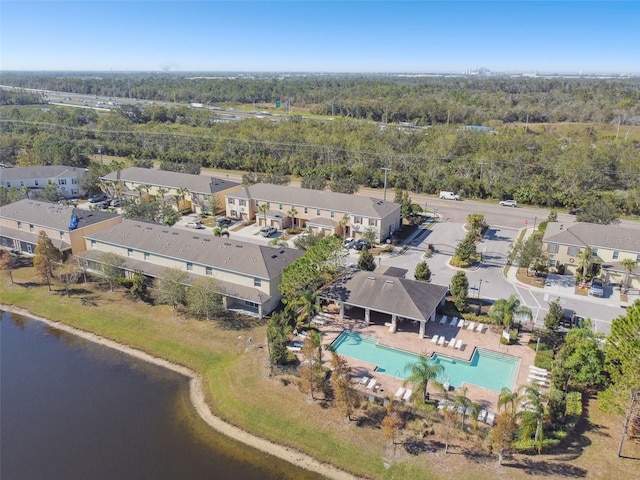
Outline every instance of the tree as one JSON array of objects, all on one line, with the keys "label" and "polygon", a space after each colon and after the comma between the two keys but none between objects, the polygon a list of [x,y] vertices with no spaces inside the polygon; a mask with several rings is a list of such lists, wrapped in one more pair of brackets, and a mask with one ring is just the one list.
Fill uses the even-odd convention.
[{"label": "tree", "polygon": [[361,250],[358,261],[358,266],[361,270],[370,271],[374,271],[376,267],[374,259],[372,254],[370,253],[368,248],[365,245]]},{"label": "tree", "polygon": [[502,325],[506,329],[510,329],[514,321],[514,317],[525,317],[530,321],[532,318],[532,314],[531,309],[521,304],[520,301],[515,294],[506,299],[500,299],[496,301],[489,311],[489,315],[495,320],[498,325]]},{"label": "tree", "polygon": [[132,280],[132,285],[130,289],[131,294],[138,299],[143,300],[146,298],[148,289],[146,277],[142,271],[137,270],[133,273]]},{"label": "tree", "polygon": [[290,210],[287,213],[287,214],[292,220],[292,228],[295,228],[296,224],[296,215],[299,213],[293,205]]},{"label": "tree", "polygon": [[212,231],[213,235],[217,237],[220,237],[225,236],[229,239],[230,234],[229,230],[227,226],[215,226]]},{"label": "tree", "polygon": [[467,415],[471,415],[474,420],[477,420],[477,417],[480,410],[480,406],[477,403],[473,402],[466,396],[467,392],[467,387],[463,387],[459,390],[459,394],[455,396],[454,404],[461,416],[461,428],[464,432],[465,426],[465,420]]},{"label": "tree", "polygon": [[452,278],[450,288],[450,293],[454,298],[454,302],[457,308],[460,312],[464,312],[466,308],[468,293],[469,285],[467,277],[465,272],[459,271],[454,274]]},{"label": "tree", "polygon": [[172,305],[175,311],[179,305],[184,305],[186,301],[186,282],[188,275],[186,272],[168,267],[159,278],[156,294],[157,301],[162,304]]},{"label": "tree", "polygon": [[35,199],[37,199],[55,203],[59,201],[61,197],[55,184],[48,184],[44,189],[38,190],[32,190],[32,194]]},{"label": "tree", "polygon": [[477,250],[475,240],[475,236],[470,231],[465,237],[458,245],[455,250],[455,257],[462,262],[466,264],[469,264],[476,259],[477,255]]},{"label": "tree", "polygon": [[262,226],[266,226],[267,223],[266,216],[267,211],[268,213],[269,207],[267,203],[261,203],[258,208],[258,210],[263,216],[264,225]]},{"label": "tree", "polygon": [[333,179],[330,183],[330,190],[333,192],[342,193],[355,194],[358,190],[358,186],[356,182],[352,178],[348,177],[339,177]]},{"label": "tree", "polygon": [[300,293],[299,297],[295,301],[288,304],[287,307],[293,309],[296,321],[296,328],[300,327],[306,323],[310,324],[311,320],[315,315],[318,309],[318,306],[316,302],[317,294],[311,291],[305,291]]},{"label": "tree", "polygon": [[584,390],[592,388],[599,388],[606,384],[608,379],[605,370],[604,362],[605,358],[603,350],[599,347],[600,336],[592,331],[591,323],[587,321],[577,327],[572,329],[566,334],[565,341],[555,357],[552,379],[554,387],[565,392],[568,388]]},{"label": "tree", "polygon": [[578,252],[576,256],[578,259],[578,265],[582,270],[582,281],[586,283],[587,277],[587,272],[590,268],[593,262],[593,258],[594,254],[592,247],[586,247]]},{"label": "tree", "polygon": [[158,187],[156,193],[160,196],[160,200],[161,206],[163,209],[165,206],[165,198],[166,194],[170,191],[168,189],[163,187]]},{"label": "tree", "polygon": [[281,365],[285,364],[288,360],[289,353],[287,349],[287,335],[290,330],[289,322],[288,318],[284,312],[277,312],[272,314],[267,323],[267,337],[269,348],[269,358],[271,364]]},{"label": "tree", "polygon": [[415,387],[415,389],[422,392],[424,402],[428,401],[428,394],[427,390],[428,382],[435,379],[444,372],[444,367],[440,364],[430,364],[426,356],[420,355],[416,363],[410,363],[405,366],[405,372],[409,371],[409,375],[403,383],[411,382]]},{"label": "tree", "polygon": [[118,279],[123,277],[123,272],[122,268],[125,263],[125,259],[121,256],[112,252],[105,252],[100,258],[100,263],[101,273],[109,285],[111,293],[113,291],[113,287],[118,281]]},{"label": "tree", "polygon": [[426,261],[422,261],[416,265],[414,276],[417,281],[429,282],[431,278],[431,272],[428,265]]},{"label": "tree", "polygon": [[207,209],[209,214],[213,216],[217,215],[220,209],[220,199],[218,195],[219,194],[213,193],[207,198],[206,209]]},{"label": "tree", "polygon": [[200,278],[190,286],[186,293],[186,299],[187,311],[192,315],[198,317],[203,317],[210,321],[214,316],[224,310],[221,288],[217,281],[212,278]]},{"label": "tree", "polygon": [[558,298],[549,304],[549,310],[547,314],[544,319],[545,328],[550,334],[555,335],[557,332],[563,318],[564,313],[564,309],[560,305],[560,299]]},{"label": "tree", "polygon": [[473,233],[477,239],[481,234],[486,225],[485,218],[483,214],[474,213],[467,216],[467,224],[469,231]]},{"label": "tree", "polygon": [[534,440],[538,447],[538,454],[541,454],[544,438],[544,426],[546,415],[546,406],[547,399],[546,395],[542,394],[539,388],[534,386],[523,386],[523,394],[520,398],[524,408],[518,414],[522,420],[521,433],[521,438],[529,438],[533,432]]},{"label": "tree", "polygon": [[492,431],[491,441],[493,449],[497,454],[498,461],[498,465],[502,465],[504,458],[511,454],[513,442],[515,436],[516,424],[510,414],[506,411],[499,414],[496,418],[496,424]]},{"label": "tree", "polygon": [[37,245],[35,249],[35,256],[33,262],[34,266],[40,275],[47,283],[49,291],[51,291],[50,279],[54,277],[54,271],[57,265],[62,259],[62,252],[54,246],[51,240],[47,235],[45,231],[41,230],[39,233]]},{"label": "tree", "polygon": [[335,352],[332,352],[332,374],[331,379],[336,402],[338,406],[343,412],[349,422],[354,410],[359,401],[359,396],[351,384],[351,369],[346,360]]},{"label": "tree", "polygon": [[326,188],[327,182],[326,178],[324,176],[312,174],[313,175],[307,175],[302,177],[301,183],[301,187],[303,188],[317,190],[323,190]]},{"label": "tree", "polygon": [[631,258],[626,258],[621,261],[621,263],[625,270],[626,276],[625,274],[625,279],[623,287],[623,291],[626,292],[630,286],[630,277],[632,272],[636,269],[638,265],[637,261]]},{"label": "tree", "polygon": [[524,268],[527,276],[529,275],[529,271],[533,264],[534,271],[542,273],[545,268],[548,268],[548,254],[542,242],[542,236],[538,232],[534,232],[524,240],[520,238],[513,244],[508,257],[510,262],[515,263]]},{"label": "tree", "polygon": [[319,350],[321,358],[321,342],[318,342],[319,335],[315,336],[309,335],[304,342],[301,352],[305,360],[300,368],[300,387],[303,392],[309,392],[311,400],[315,400],[315,391],[320,389],[324,378],[321,361],[315,358]]},{"label": "tree", "polygon": [[341,219],[339,223],[343,238],[347,239],[346,238],[346,234],[347,230],[346,228],[349,224],[350,220],[350,216],[349,215],[345,213]]},{"label": "tree", "polygon": [[601,224],[607,225],[610,224],[619,223],[615,206],[603,199],[595,199],[588,202],[582,207],[581,211],[577,216],[577,221],[582,222]]},{"label": "tree", "polygon": [[62,280],[64,285],[67,296],[70,297],[70,285],[77,282],[81,274],[81,272],[76,262],[70,260],[64,263],[60,264],[57,270],[57,274],[58,278]]},{"label": "tree", "polygon": [[393,398],[389,398],[386,407],[386,414],[381,423],[383,435],[392,442],[394,446],[396,443],[396,438],[404,423],[400,414],[396,406],[396,402]]}]

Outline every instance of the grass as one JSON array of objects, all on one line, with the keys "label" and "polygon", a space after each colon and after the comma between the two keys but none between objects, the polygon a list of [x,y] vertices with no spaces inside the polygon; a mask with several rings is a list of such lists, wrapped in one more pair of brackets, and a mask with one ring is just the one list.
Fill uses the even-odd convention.
[{"label": "grass", "polygon": [[[56,292],[48,293],[46,285],[41,287],[32,267],[13,270],[15,284],[11,284],[6,271],[0,272],[0,289],[3,303],[23,307],[33,314],[60,321],[134,347],[202,373],[208,402],[216,414],[231,423],[261,436],[308,453],[321,460],[336,465],[361,477],[381,479],[409,478],[419,480],[470,478],[485,480],[498,478],[529,479],[542,475],[552,478],[575,475],[587,478],[626,478],[635,467],[633,461],[615,457],[621,422],[619,418],[606,415],[593,406],[586,411],[591,413],[579,432],[570,441],[569,447],[558,454],[537,456],[519,455],[497,471],[495,458],[487,453],[485,439],[456,430],[450,441],[450,455],[444,455],[440,422],[432,419],[436,433],[418,441],[422,448],[411,453],[407,445],[390,446],[381,433],[375,408],[357,411],[354,421],[348,421],[330,404],[308,401],[308,395],[302,394],[293,381],[286,386],[279,378],[269,375],[265,342],[265,325],[255,320],[230,316],[211,322],[192,320],[174,312],[168,306],[154,306],[134,300],[124,291],[109,292],[101,290],[96,284],[78,285],[77,291],[69,298]],[[640,459],[640,448],[628,441],[625,455]],[[81,298],[91,298],[96,306],[84,305]],[[248,337],[253,339],[253,347],[249,346]]]}]

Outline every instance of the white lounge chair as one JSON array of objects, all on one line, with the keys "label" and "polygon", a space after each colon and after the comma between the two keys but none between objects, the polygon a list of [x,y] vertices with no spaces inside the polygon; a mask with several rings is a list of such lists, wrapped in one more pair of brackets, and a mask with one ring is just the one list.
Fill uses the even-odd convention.
[{"label": "white lounge chair", "polygon": [[434,335],[431,340],[432,343],[437,343],[439,339],[439,335]]},{"label": "white lounge chair", "polygon": [[442,346],[444,345],[445,337],[443,336],[441,336],[438,341],[437,344],[438,346]]},{"label": "white lounge chair", "polygon": [[412,395],[412,391],[411,389],[407,389],[404,394],[402,398],[403,401],[409,401]]},{"label": "white lounge chair", "polygon": [[473,331],[475,327],[475,321],[474,323],[473,321],[469,323],[467,327],[467,330],[469,330]]},{"label": "white lounge chair", "polygon": [[462,329],[463,328],[464,328],[465,323],[464,319],[460,319],[458,322],[457,327]]},{"label": "white lounge chair", "polygon": [[396,392],[394,396],[394,398],[400,399],[404,394],[406,392],[406,388],[404,387],[400,387]]},{"label": "white lounge chair", "polygon": [[485,423],[491,426],[493,426],[495,423],[495,413],[493,412],[488,412],[485,421]]},{"label": "white lounge chair", "polygon": [[446,407],[449,402],[448,400],[440,400],[438,404],[437,409],[442,410]]},{"label": "white lounge chair", "polygon": [[375,378],[372,378],[367,385],[366,389],[373,389],[377,382]]},{"label": "white lounge chair", "polygon": [[484,324],[480,323],[479,322],[475,329],[476,332],[481,333],[483,332]]},{"label": "white lounge chair", "polygon": [[370,380],[371,379],[367,376],[362,376],[359,382],[359,383],[363,385],[366,385]]},{"label": "white lounge chair", "polygon": [[447,347],[450,348],[454,347],[456,339],[454,338],[456,337],[452,337],[448,343]]},{"label": "white lounge chair", "polygon": [[454,327],[456,326],[458,322],[458,318],[457,317],[453,317],[450,323],[450,326]]},{"label": "white lounge chair", "polygon": [[481,409],[481,410],[478,415],[477,420],[482,422],[485,421],[487,414],[488,413],[486,409]]},{"label": "white lounge chair", "polygon": [[456,343],[454,347],[455,349],[460,350],[462,345],[462,339],[458,339],[456,342]]},{"label": "white lounge chair", "polygon": [[543,375],[547,375],[549,373],[548,370],[537,367],[536,367],[532,365],[532,366],[529,367],[530,371],[533,372]]},{"label": "white lounge chair", "polygon": [[449,318],[445,315],[443,315],[441,320],[440,323],[441,324],[446,324],[446,323],[448,319]]}]

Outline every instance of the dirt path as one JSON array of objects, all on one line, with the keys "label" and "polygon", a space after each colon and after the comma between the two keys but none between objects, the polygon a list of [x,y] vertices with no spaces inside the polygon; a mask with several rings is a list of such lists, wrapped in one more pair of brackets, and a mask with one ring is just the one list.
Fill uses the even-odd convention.
[{"label": "dirt path", "polygon": [[0,305],[0,309],[28,317],[46,324],[52,327],[74,335],[97,344],[103,345],[149,363],[166,368],[189,378],[190,392],[190,399],[197,412],[206,423],[219,432],[256,449],[279,458],[299,467],[318,473],[328,478],[336,480],[358,480],[355,476],[327,464],[322,463],[310,456],[291,448],[279,445],[259,437],[226,422],[213,414],[205,400],[202,378],[199,374],[185,367],[151,355],[123,344],[101,337],[95,334],[71,327],[63,323],[36,316],[25,310],[5,305]]}]

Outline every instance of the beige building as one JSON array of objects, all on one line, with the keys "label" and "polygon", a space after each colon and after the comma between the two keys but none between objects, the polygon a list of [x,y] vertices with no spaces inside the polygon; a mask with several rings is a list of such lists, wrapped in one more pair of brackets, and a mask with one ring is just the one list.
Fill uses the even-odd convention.
[{"label": "beige building", "polygon": [[222,208],[224,196],[240,187],[240,183],[205,175],[197,175],[136,167],[132,167],[112,172],[102,178],[108,194],[119,198],[154,197],[179,210],[186,210],[190,209],[199,214],[208,209],[208,202],[212,195],[218,195],[219,208]]},{"label": "beige building", "polygon": [[559,222],[549,222],[543,238],[543,243],[550,256],[550,267],[557,267],[562,264],[567,271],[575,274],[579,267],[580,261],[577,254],[587,247],[591,247],[594,255],[593,262],[601,266],[601,277],[605,282],[619,284],[623,282],[627,273],[622,263],[626,259],[630,259],[638,264],[630,276],[630,288],[640,289],[640,228],[615,225],[604,225],[581,222],[566,224]]},{"label": "beige building", "polygon": [[67,254],[80,252],[85,249],[84,235],[121,223],[123,217],[104,211],[90,211],[43,201],[25,199],[0,207],[0,246],[17,250],[27,254],[34,254],[38,241],[39,232],[44,231],[51,240],[54,246]]},{"label": "beige building", "polygon": [[81,184],[85,172],[85,168],[59,165],[51,165],[49,166],[21,167],[5,168],[0,168],[0,185],[9,188],[25,188],[29,190],[43,190],[49,185],[55,185],[60,198],[76,198],[84,195],[85,191]]},{"label": "beige building", "polygon": [[304,228],[313,234],[323,233],[327,235],[336,234],[358,238],[370,229],[374,230],[377,241],[384,241],[401,227],[401,206],[396,203],[364,196],[298,188],[268,184],[255,184],[226,195],[226,213],[228,217],[240,219],[244,221],[255,221],[261,226],[272,226],[281,230],[292,227]]},{"label": "beige building", "polygon": [[124,271],[130,275],[138,269],[150,278],[160,277],[168,267],[188,272],[189,284],[200,278],[214,278],[219,284],[226,308],[261,317],[273,311],[279,304],[281,297],[278,287],[281,281],[283,269],[301,256],[304,252],[293,249],[259,245],[216,236],[200,231],[188,231],[140,221],[126,220],[120,224],[85,236],[87,250],[78,256],[87,260],[89,269],[98,269],[102,255],[107,252],[118,254],[125,260]]}]

